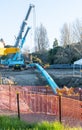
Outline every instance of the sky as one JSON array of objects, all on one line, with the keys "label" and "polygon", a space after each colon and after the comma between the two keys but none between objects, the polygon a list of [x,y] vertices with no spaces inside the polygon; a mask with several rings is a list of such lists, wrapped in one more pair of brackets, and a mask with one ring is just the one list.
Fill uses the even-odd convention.
[{"label": "sky", "polygon": [[35,47],[34,38],[34,31],[35,27],[39,27],[41,23],[44,26],[47,32],[48,37],[49,41],[50,47],[52,47],[54,39],[57,38],[59,42],[60,41],[61,29],[64,23],[65,23],[69,24],[74,22],[77,18],[78,19],[82,20],[82,0],[1,0],[0,3],[0,38],[3,38],[7,46],[8,45],[14,45],[15,43],[16,37],[17,37],[20,30],[21,25],[25,17],[28,10],[30,4],[31,4],[35,5],[35,9],[32,9],[28,19],[27,24],[31,28],[26,38],[26,40],[24,44],[24,49],[26,49],[30,51],[33,51],[34,45]]}]

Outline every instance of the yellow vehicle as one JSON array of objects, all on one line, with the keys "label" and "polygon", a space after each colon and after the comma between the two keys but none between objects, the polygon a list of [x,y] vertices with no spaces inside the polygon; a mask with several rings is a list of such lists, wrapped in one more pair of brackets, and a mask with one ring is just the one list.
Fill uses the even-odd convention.
[{"label": "yellow vehicle", "polygon": [[30,55],[30,61],[34,63],[38,63],[44,68],[48,68],[50,65],[48,63],[44,64],[41,59],[36,56]]},{"label": "yellow vehicle", "polygon": [[0,56],[11,54],[13,54],[19,52],[21,50],[19,48],[15,48],[11,47],[13,48],[0,48]]}]

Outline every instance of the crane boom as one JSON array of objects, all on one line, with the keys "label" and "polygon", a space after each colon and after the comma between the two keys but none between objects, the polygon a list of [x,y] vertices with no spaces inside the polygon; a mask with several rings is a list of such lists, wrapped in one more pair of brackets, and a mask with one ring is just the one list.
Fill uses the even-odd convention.
[{"label": "crane boom", "polygon": [[20,47],[20,50],[22,48],[25,41],[27,35],[30,29],[30,27],[28,27],[24,36],[22,39]]},{"label": "crane boom", "polygon": [[30,5],[28,11],[24,20],[23,21],[22,25],[20,29],[20,31],[17,38],[14,46],[17,47],[19,46],[19,43],[22,38],[22,33],[24,32],[25,24],[26,26],[26,21],[27,21],[32,8],[34,8],[34,5]]}]

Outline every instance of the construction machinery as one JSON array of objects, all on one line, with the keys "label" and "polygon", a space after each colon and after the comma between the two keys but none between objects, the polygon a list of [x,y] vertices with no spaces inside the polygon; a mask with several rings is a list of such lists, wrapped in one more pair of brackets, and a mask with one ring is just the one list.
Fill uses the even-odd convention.
[{"label": "construction machinery", "polygon": [[15,48],[11,47],[12,48],[0,48],[0,56],[11,54],[13,54],[21,51],[20,50],[19,48]]},{"label": "construction machinery", "polygon": [[[1,64],[5,65],[9,65],[8,66],[13,68],[16,69],[17,68],[18,69],[25,68],[26,67],[25,62],[25,61],[22,55],[21,50],[23,46],[27,35],[30,29],[30,27],[26,27],[28,18],[30,14],[32,8],[34,8],[34,5],[30,5],[27,13],[25,18],[22,23],[19,33],[16,39],[16,41],[14,47],[15,48],[17,49],[18,47],[20,51],[17,50],[14,55],[13,52],[11,54],[13,55],[11,55],[5,59],[1,61]],[[24,34],[25,29],[26,31]]]},{"label": "construction machinery", "polygon": [[39,58],[36,54],[35,56],[31,54],[30,57],[30,62],[33,63],[37,63],[43,67],[44,68],[49,68],[50,64],[49,66],[49,63],[44,63],[41,58]]}]

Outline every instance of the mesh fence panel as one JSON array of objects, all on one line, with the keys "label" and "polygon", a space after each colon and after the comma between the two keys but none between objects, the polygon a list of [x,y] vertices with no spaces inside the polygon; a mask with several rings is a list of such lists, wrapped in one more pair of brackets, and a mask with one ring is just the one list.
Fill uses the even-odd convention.
[{"label": "mesh fence panel", "polygon": [[[59,96],[55,95],[48,95],[40,93],[40,92],[38,93],[34,91],[33,93],[32,88],[31,86],[24,87],[14,86],[5,85],[1,85],[0,88],[0,112],[4,111],[5,110],[9,110],[13,112],[17,112],[17,93],[19,93],[19,98],[20,112],[23,113],[40,113],[52,115],[59,116]],[[77,100],[72,98],[67,97],[63,97],[62,95],[61,100],[61,114],[62,118],[65,117],[75,118],[81,120],[82,120],[82,101]]]}]

